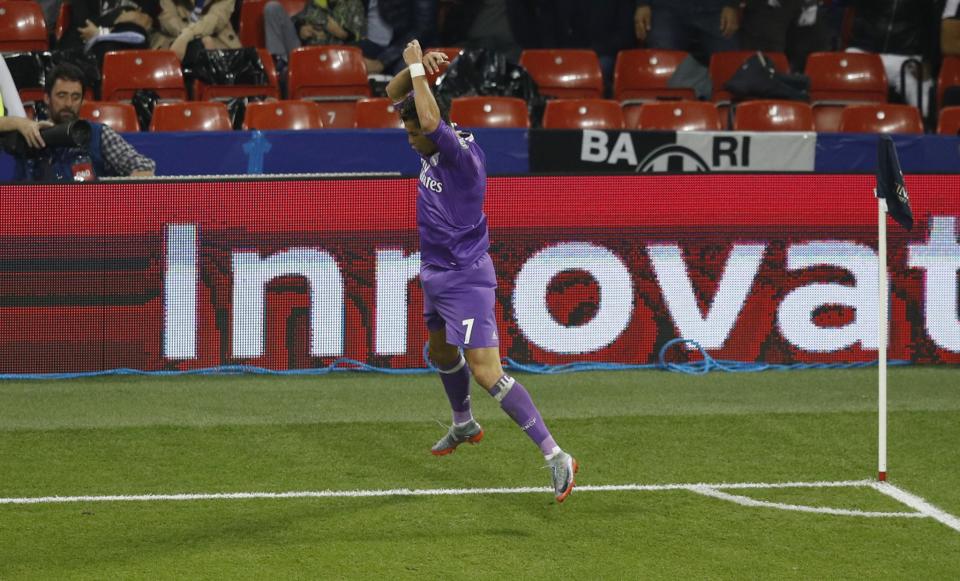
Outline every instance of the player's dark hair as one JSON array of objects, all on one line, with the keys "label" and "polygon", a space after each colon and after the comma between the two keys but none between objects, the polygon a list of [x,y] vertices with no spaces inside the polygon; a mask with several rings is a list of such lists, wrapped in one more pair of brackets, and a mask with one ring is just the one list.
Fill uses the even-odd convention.
[{"label": "player's dark hair", "polygon": [[[419,126],[419,119],[413,94],[412,92],[401,104],[399,112],[402,122],[411,121],[415,123]],[[438,99],[437,102],[441,119],[449,124],[449,108],[444,101]]]},{"label": "player's dark hair", "polygon": [[82,92],[86,92],[87,86],[83,71],[75,65],[68,63],[62,63],[55,66],[46,77],[45,89],[46,95],[51,95],[52,90],[57,80],[63,80],[80,83],[82,88]]}]

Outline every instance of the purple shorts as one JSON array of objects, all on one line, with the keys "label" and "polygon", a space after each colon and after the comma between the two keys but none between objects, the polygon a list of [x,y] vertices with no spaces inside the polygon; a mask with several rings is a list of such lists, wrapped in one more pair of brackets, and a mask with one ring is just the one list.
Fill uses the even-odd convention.
[{"label": "purple shorts", "polygon": [[499,346],[495,313],[495,302],[496,276],[492,261],[488,254],[484,254],[481,258],[463,270],[448,270],[425,264],[421,266],[420,278],[424,293],[424,316],[428,329],[435,331],[445,327],[447,343],[468,349]]}]

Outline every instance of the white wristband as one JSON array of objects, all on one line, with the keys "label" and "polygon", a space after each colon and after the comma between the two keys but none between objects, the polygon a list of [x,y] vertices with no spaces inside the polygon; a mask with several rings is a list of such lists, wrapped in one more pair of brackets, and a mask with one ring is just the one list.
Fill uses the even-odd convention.
[{"label": "white wristband", "polygon": [[409,64],[410,77],[413,78],[425,76],[425,69],[423,63],[415,63],[410,65]]}]

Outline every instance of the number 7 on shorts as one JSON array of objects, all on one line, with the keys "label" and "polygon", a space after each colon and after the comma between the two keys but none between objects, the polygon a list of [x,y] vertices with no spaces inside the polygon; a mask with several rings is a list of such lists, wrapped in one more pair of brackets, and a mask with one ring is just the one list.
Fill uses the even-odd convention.
[{"label": "number 7 on shorts", "polygon": [[464,344],[469,344],[471,338],[472,330],[475,318],[470,318],[462,321],[462,325],[466,326],[466,330],[464,340]]}]

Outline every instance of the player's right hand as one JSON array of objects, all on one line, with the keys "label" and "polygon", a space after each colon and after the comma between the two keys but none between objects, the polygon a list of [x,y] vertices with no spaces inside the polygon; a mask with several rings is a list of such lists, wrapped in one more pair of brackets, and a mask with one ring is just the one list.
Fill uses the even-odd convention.
[{"label": "player's right hand", "polygon": [[404,61],[406,65],[419,64],[422,62],[423,58],[422,50],[418,40],[414,39],[406,45],[403,54]]},{"label": "player's right hand", "polygon": [[441,52],[429,52],[423,56],[422,63],[428,72],[435,74],[440,72],[440,66],[443,64],[448,63],[448,58],[446,54]]}]

